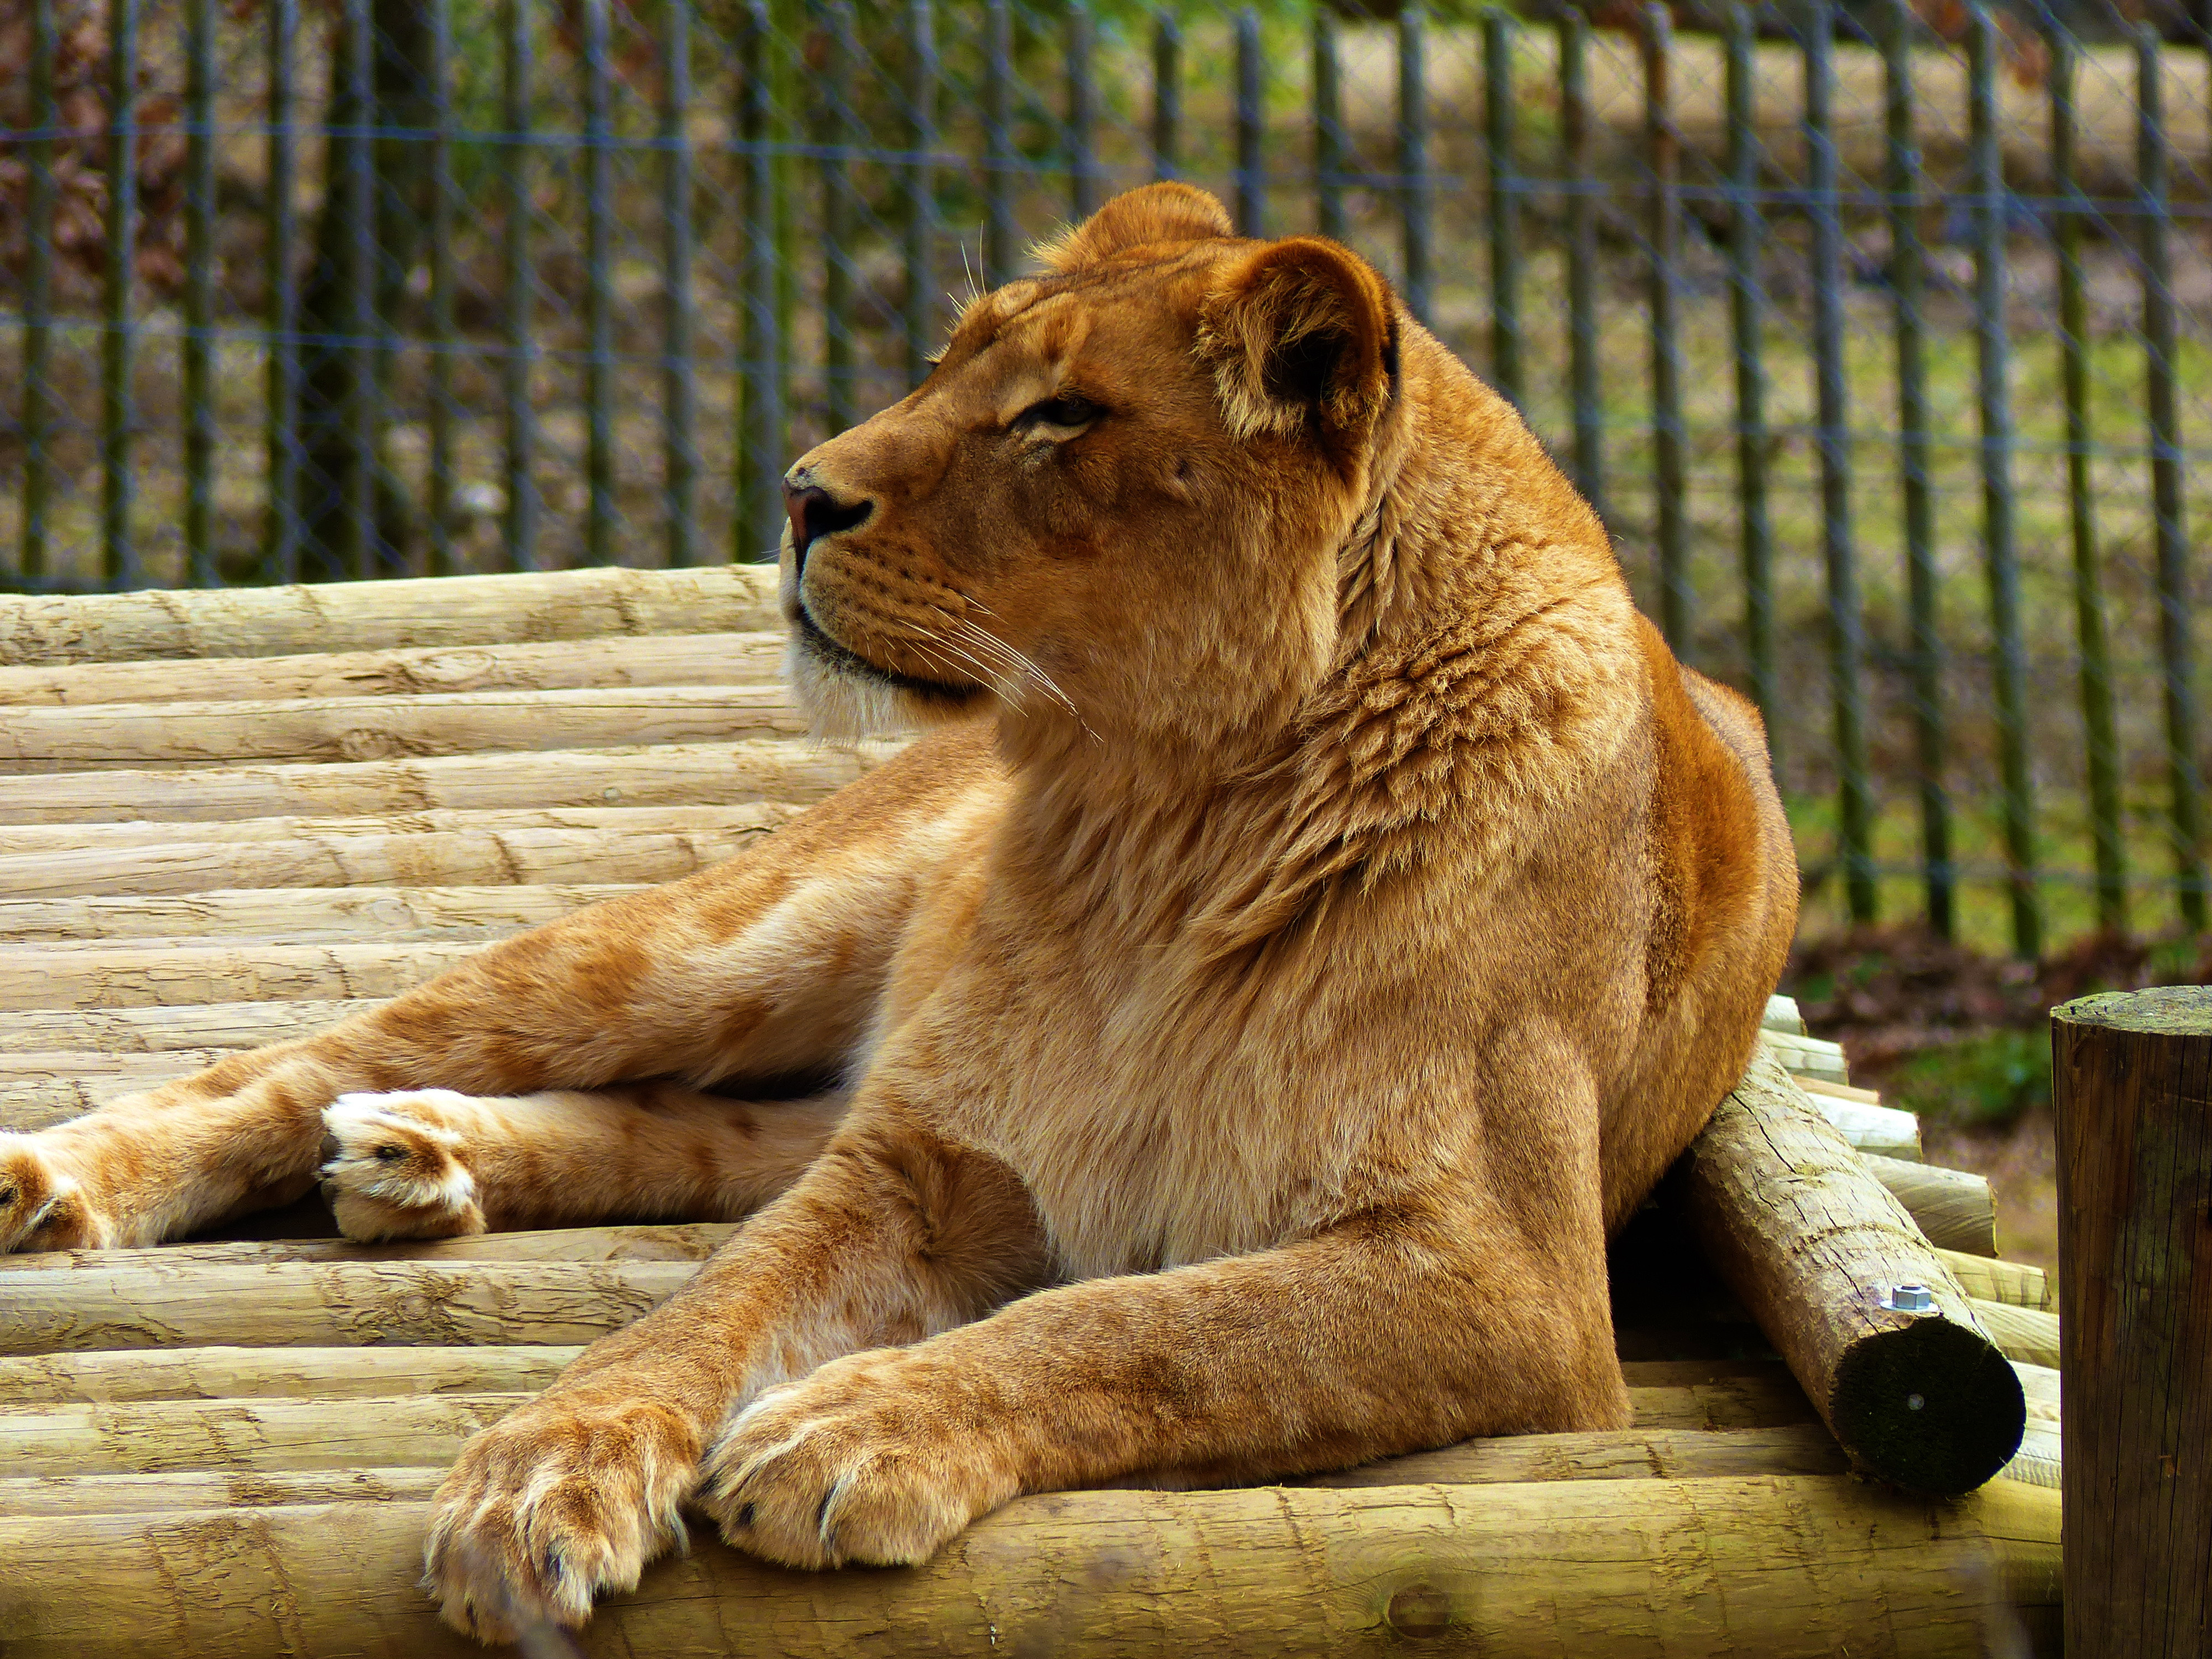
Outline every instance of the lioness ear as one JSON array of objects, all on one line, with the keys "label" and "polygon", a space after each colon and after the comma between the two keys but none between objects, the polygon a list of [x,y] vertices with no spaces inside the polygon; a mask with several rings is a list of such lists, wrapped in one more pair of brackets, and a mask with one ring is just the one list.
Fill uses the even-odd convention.
[{"label": "lioness ear", "polygon": [[1260,248],[1232,268],[1202,306],[1197,349],[1213,367],[1228,423],[1234,434],[1245,440],[1269,431],[1288,434],[1313,421],[1332,450],[1362,440],[1388,405],[1397,367],[1397,328],[1389,293],[1381,276],[1358,255],[1326,240],[1298,236]]},{"label": "lioness ear", "polygon": [[1036,254],[1046,270],[1061,274],[1091,264],[1126,249],[1152,244],[1184,242],[1231,236],[1234,226],[1221,203],[1208,191],[1181,182],[1164,181],[1127,191],[1106,203],[1086,221],[1054,241],[1040,245]]}]

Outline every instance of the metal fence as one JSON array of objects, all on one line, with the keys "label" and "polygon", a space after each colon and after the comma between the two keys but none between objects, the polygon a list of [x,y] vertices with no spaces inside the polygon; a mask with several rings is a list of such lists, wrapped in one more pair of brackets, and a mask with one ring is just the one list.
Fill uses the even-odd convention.
[{"label": "metal fence", "polygon": [[774,545],[787,459],[918,381],[963,286],[1012,275],[1027,240],[1147,177],[1183,175],[1218,188],[1248,234],[1319,228],[1375,258],[1422,317],[1521,408],[1607,519],[1639,593],[1682,657],[1750,690],[1766,709],[1819,918],[1908,915],[2025,951],[2090,926],[2207,925],[2191,619],[2207,580],[2190,557],[2212,378],[2207,51],[2187,16],[2154,29],[2086,6],[2064,18],[1892,0],[1696,13],[1717,33],[1681,32],[1659,6],[1516,18],[1495,11],[1354,21],[1291,2],[1235,13],[1114,4],[789,0],[695,10],[691,0],[0,0],[0,584],[32,591],[751,558]]}]

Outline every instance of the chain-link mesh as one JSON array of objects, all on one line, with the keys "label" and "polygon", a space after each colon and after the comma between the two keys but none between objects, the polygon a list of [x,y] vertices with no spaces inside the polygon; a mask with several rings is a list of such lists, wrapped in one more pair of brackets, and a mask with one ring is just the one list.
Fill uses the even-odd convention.
[{"label": "chain-link mesh", "polygon": [[801,448],[908,390],[963,290],[1012,275],[1026,244],[1127,185],[1171,174],[1215,187],[1250,234],[1321,228],[1374,258],[1435,330],[1515,401],[1607,516],[1638,593],[1686,659],[1753,691],[1766,711],[1819,916],[1911,915],[2026,950],[2088,927],[2206,922],[2193,649],[2212,325],[2207,42],[2193,10],[2127,19],[2096,0],[1990,13],[1949,0],[1803,0],[1741,12],[1711,4],[1353,17],[1287,3],[1244,10],[901,0],[688,7],[687,0],[0,0],[1,579],[20,589],[80,589],[762,556],[776,537],[779,472]]}]

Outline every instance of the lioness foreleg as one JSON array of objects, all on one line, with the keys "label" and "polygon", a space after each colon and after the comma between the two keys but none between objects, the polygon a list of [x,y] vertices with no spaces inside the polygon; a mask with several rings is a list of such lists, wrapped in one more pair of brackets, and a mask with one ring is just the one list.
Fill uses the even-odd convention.
[{"label": "lioness foreleg", "polygon": [[1626,1426],[1627,1398],[1610,1338],[1599,1241],[1581,1268],[1506,1244],[1473,1251],[1467,1217],[1368,1218],[1276,1250],[1140,1276],[1087,1281],[1024,1297],[989,1318],[912,1346],[855,1353],[763,1398],[737,1418],[702,1463],[702,1498],[734,1545],[790,1566],[917,1563],[979,1516],[1020,1492],[1132,1481],[1174,1486],[1231,1484],[1339,1467],[1487,1433]]},{"label": "lioness foreleg", "polygon": [[[678,1508],[696,1486],[698,1455],[728,1414],[760,1394],[844,1353],[920,1340],[979,1316],[1047,1277],[1049,1261],[1029,1196],[1004,1165],[907,1126],[873,1118],[848,1125],[788,1193],[761,1212],[678,1294],[636,1323],[597,1341],[544,1394],[471,1438],[437,1493],[425,1555],[427,1581],[450,1624],[486,1640],[509,1639],[538,1623],[580,1624],[599,1593],[633,1588],[646,1563],[681,1535]],[[939,1535],[995,1489],[983,1488],[918,1520],[921,1532]]]},{"label": "lioness foreleg", "polygon": [[340,1096],[323,1115],[329,1135],[322,1177],[343,1233],[361,1241],[585,1224],[608,1220],[737,1220],[787,1189],[828,1142],[844,1115],[846,1096],[837,1091],[795,1101],[745,1102],[662,1082],[589,1091],[549,1091],[514,1098],[483,1098],[438,1090]]}]

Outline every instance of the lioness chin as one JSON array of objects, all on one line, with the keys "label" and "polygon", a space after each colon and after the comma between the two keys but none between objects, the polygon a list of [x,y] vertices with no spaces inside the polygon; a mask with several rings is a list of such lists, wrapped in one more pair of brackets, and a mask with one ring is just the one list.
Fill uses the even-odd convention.
[{"label": "lioness chin", "polygon": [[[0,1139],[0,1245],[151,1243],[325,1182],[345,1231],[362,1239],[647,1217],[754,1218],[678,1295],[585,1352],[548,1392],[471,1440],[437,1495],[427,1580],[452,1623],[486,1638],[587,1618],[595,1594],[631,1585],[695,1505],[737,1547],[793,1566],[915,1562],[1015,1493],[1118,1481],[1250,1482],[1492,1433],[1625,1425],[1629,1407],[1609,1325],[1604,1246],[1741,1069],[1795,922],[1796,871],[1753,711],[1676,662],[1632,605],[1602,530],[1516,415],[1410,319],[1366,264],[1327,240],[1239,240],[1211,196],[1169,184],[1121,197],[1042,255],[1042,273],[975,301],[921,389],[793,466],[781,574],[793,680],[825,730],[941,727],[749,854],[692,879],[545,927],[317,1038],[260,1050],[39,1135]],[[808,1100],[745,1099],[796,1073],[836,1083]]]}]

